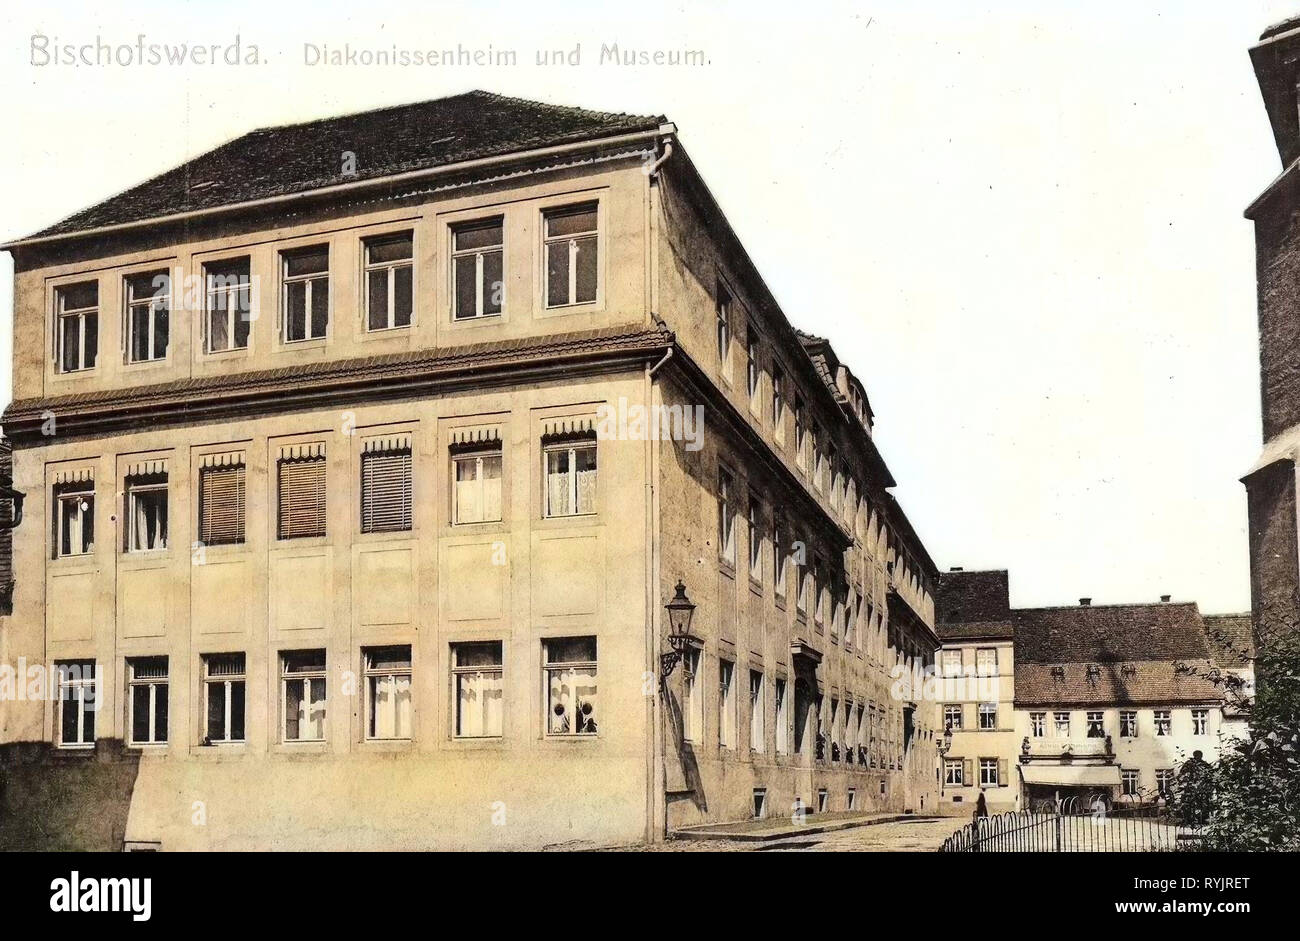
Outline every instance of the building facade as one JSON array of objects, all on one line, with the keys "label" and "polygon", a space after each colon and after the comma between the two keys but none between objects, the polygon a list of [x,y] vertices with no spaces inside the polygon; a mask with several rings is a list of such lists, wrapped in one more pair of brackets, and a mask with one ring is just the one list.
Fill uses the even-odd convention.
[{"label": "building facade", "polygon": [[968,815],[976,808],[981,791],[990,814],[1018,809],[1021,788],[1015,760],[1018,753],[1014,696],[1016,659],[1006,569],[980,572],[956,569],[940,574],[938,628],[942,644],[939,654],[939,722],[946,736],[951,731],[951,744],[941,759],[941,810],[947,814]]},{"label": "building facade", "polygon": [[[1167,596],[1155,604],[1093,605],[1089,598],[1069,607],[1011,608],[1006,571],[970,572],[955,570],[940,576],[938,606],[944,695],[952,699],[949,676],[962,676],[976,691],[963,703],[944,703],[942,722],[952,731],[951,745],[943,756],[945,785],[943,796],[943,812],[966,814],[982,789],[989,812],[1053,808],[1064,802],[1076,808],[1090,807],[1098,797],[1109,804],[1155,802],[1168,794],[1180,766],[1197,754],[1211,762],[1241,731],[1247,716],[1254,671],[1249,658],[1235,659],[1226,652],[1239,646],[1245,615],[1202,616],[1194,603],[1172,603]],[[966,720],[974,704],[977,722],[973,729]],[[982,678],[995,675],[998,684],[978,685]],[[1000,714],[1009,708],[1010,720],[1004,728]]]},{"label": "building facade", "polygon": [[[477,93],[252,133],[32,236],[4,246],[15,258],[14,401],[3,418],[24,518],[13,532],[13,615],[0,620],[0,658],[15,693],[0,700],[5,845],[187,849],[350,848],[521,848],[637,842],[691,824],[811,811],[931,809],[937,800],[934,714],[894,680],[933,663],[935,566],[892,495],[864,388],[824,340],[796,333],[766,288],[665,118],[594,113]],[[664,607],[681,581],[695,607],[683,664],[661,675],[669,628]],[[32,687],[32,667],[46,667],[46,695]]]},{"label": "building facade", "polygon": [[1300,295],[1300,217],[1300,100],[1296,91],[1300,73],[1300,18],[1292,18],[1266,29],[1250,53],[1281,162],[1281,172],[1246,209],[1245,215],[1254,225],[1256,250],[1257,314],[1260,348],[1260,383],[1263,443],[1259,456],[1243,479],[1247,491],[1252,617],[1256,641],[1261,646],[1279,632],[1294,633],[1300,625],[1300,535],[1297,525],[1297,457],[1300,453],[1300,326],[1293,312]]}]

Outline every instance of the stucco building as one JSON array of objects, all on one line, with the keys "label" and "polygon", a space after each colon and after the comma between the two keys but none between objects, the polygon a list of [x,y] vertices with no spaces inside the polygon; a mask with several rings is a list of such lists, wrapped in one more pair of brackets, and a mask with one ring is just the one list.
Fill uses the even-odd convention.
[{"label": "stucco building", "polygon": [[[937,795],[934,713],[891,675],[933,664],[935,566],[890,491],[865,390],[825,340],[797,333],[770,293],[665,118],[592,112],[477,93],[286,127],[257,130],[5,248],[15,259],[14,400],[3,418],[25,517],[13,533],[13,615],[0,620],[0,662],[22,686],[21,667],[48,665],[48,695],[11,695],[0,701],[5,845],[187,849],[348,848],[512,848],[633,842],[696,823],[811,810],[932,809]],[[669,628],[664,608],[680,580],[696,605],[684,662],[659,684]]]},{"label": "stucco building", "polygon": [[[968,572],[957,570],[941,574],[938,599],[941,673],[945,699],[941,722],[953,731],[950,748],[942,757],[944,771],[943,812],[967,814],[982,789],[990,812],[1048,806],[1075,798],[1075,806],[1089,806],[1096,795],[1117,803],[1153,801],[1168,791],[1180,766],[1197,752],[1212,762],[1230,737],[1239,736],[1249,710],[1245,691],[1253,687],[1253,665],[1229,653],[1239,646],[1245,615],[1202,616],[1195,603],[1174,603],[1166,595],[1159,603],[1094,605],[1087,597],[1068,607],[1011,608],[1006,571]],[[961,675],[965,686],[947,678]]]}]

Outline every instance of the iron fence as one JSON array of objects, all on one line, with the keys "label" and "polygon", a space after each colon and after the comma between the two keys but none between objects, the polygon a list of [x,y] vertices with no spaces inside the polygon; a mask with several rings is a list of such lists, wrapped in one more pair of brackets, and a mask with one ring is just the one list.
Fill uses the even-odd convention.
[{"label": "iron fence", "polygon": [[1147,852],[1195,850],[1199,848],[1199,831],[1183,824],[1167,814],[1126,808],[1075,813],[1011,812],[974,819],[950,836],[941,847],[941,852]]}]

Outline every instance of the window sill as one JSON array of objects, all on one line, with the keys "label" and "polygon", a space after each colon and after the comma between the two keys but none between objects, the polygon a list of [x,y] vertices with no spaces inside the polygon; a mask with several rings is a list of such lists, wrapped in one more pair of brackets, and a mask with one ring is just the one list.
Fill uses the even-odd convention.
[{"label": "window sill", "polygon": [[414,320],[409,324],[390,327],[372,328],[365,326],[356,338],[359,342],[390,340],[411,336],[415,326]]},{"label": "window sill", "polygon": [[277,341],[274,351],[277,354],[287,353],[296,351],[324,349],[328,346],[330,339],[328,335],[322,338],[311,338],[299,340],[283,340]]},{"label": "window sill", "polygon": [[761,598],[765,590],[762,581],[759,579],[755,579],[752,575],[749,578],[749,586],[751,593]]},{"label": "window sill", "polygon": [[459,737],[453,736],[447,740],[449,748],[468,751],[483,750],[499,750],[504,748],[506,743],[505,738],[500,736]]},{"label": "window sill", "polygon": [[500,326],[509,322],[504,313],[461,318],[457,318],[449,312],[449,317],[447,328],[454,331],[459,330]]},{"label": "window sill", "polygon": [[198,362],[216,362],[235,359],[249,359],[253,353],[250,345],[245,347],[220,350],[204,350],[199,354]]},{"label": "window sill", "polygon": [[536,316],[540,319],[554,317],[561,317],[571,315],[604,313],[604,307],[603,300],[599,298],[593,301],[559,305],[543,305],[538,311]]},{"label": "window sill", "polygon": [[718,562],[720,572],[734,580],[736,576],[736,566],[725,558],[719,557]]},{"label": "window sill", "polygon": [[163,357],[158,359],[123,362],[123,370],[126,372],[143,371],[164,368],[170,365],[170,361],[169,357]]}]

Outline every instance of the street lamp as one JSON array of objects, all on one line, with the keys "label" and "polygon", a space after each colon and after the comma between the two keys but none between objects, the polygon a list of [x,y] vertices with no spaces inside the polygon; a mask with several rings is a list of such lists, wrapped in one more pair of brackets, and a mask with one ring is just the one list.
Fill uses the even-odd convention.
[{"label": "street lamp", "polygon": [[938,752],[940,759],[939,773],[941,786],[940,791],[941,810],[942,802],[945,796],[947,771],[944,761],[944,757],[951,750],[953,742],[953,731],[951,721],[946,726],[943,736],[937,745]]},{"label": "street lamp", "polygon": [[671,650],[661,654],[661,680],[665,680],[671,675],[693,638],[688,631],[696,605],[688,599],[684,583],[679,579],[675,587],[675,596],[665,605],[668,615],[670,631],[668,639]]},{"label": "street lamp", "polygon": [[947,754],[951,748],[953,743],[953,732],[951,722],[946,727],[940,743],[938,745],[938,750],[941,757]]}]

